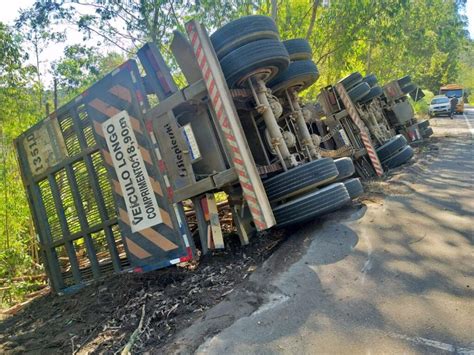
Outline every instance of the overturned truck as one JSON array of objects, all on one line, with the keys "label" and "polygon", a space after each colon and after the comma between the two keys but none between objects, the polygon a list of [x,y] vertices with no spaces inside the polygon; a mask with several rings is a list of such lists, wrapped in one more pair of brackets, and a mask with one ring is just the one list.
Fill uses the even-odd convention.
[{"label": "overturned truck", "polygon": [[313,120],[311,124],[321,137],[331,131],[331,139],[324,142],[324,147],[349,154],[353,159],[358,175],[364,178],[383,175],[384,170],[396,167],[410,160],[414,153],[409,144],[430,136],[433,132],[429,125],[429,121],[418,122],[414,117],[414,111],[406,95],[411,94],[415,101],[422,99],[424,95],[422,91],[413,84],[409,76],[393,81],[382,87],[378,85],[377,79],[372,73],[364,77],[359,73],[355,72],[342,79],[335,85],[331,85],[321,90],[316,107],[319,117]]},{"label": "overturned truck", "polygon": [[194,20],[186,24],[186,35],[176,32],[170,48],[189,85],[179,89],[156,45],[149,43],[139,50],[136,59],[130,59],[73,100],[19,136],[15,142],[22,174],[39,240],[41,252],[52,287],[56,292],[71,292],[90,281],[110,273],[126,271],[144,272],[190,260],[195,254],[195,244],[186,220],[183,202],[191,201],[197,217],[198,231],[196,240],[205,254],[209,248],[224,248],[214,193],[222,190],[227,194],[235,227],[243,244],[256,232],[275,227],[281,227],[318,217],[342,207],[363,192],[359,179],[349,177],[355,172],[351,158],[332,159],[328,150],[322,150],[316,137],[310,133],[311,110],[306,110],[298,98],[299,91],[314,83],[319,75],[306,47],[298,41],[281,42],[274,21],[265,16],[249,16],[230,23],[218,30],[209,38],[204,28]]}]

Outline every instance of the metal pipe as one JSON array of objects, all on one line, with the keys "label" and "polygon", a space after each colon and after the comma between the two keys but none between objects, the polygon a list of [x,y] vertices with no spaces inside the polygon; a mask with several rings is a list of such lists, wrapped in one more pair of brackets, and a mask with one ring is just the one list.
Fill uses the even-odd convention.
[{"label": "metal pipe", "polygon": [[249,78],[247,80],[253,96],[255,100],[257,107],[261,105],[259,98],[257,95],[257,94],[253,85],[252,80],[253,79]]},{"label": "metal pipe", "polygon": [[257,78],[255,81],[257,86],[256,91],[253,87],[253,83],[249,81],[250,88],[255,95],[255,99],[257,103],[261,103],[257,107],[258,112],[261,113],[271,138],[271,143],[277,153],[280,152],[279,157],[283,167],[286,171],[288,165],[291,166],[295,165],[294,160],[287,146],[282,134],[279,126],[271,108],[267,96],[267,89],[263,80]]},{"label": "metal pipe", "polygon": [[295,120],[297,128],[297,133],[301,142],[303,146],[309,153],[307,159],[311,160],[314,158],[319,159],[320,155],[313,142],[308,128],[306,124],[302,110],[299,104],[297,93],[294,89],[291,89],[286,91],[289,102],[294,111],[295,115]]},{"label": "metal pipe", "polygon": [[280,161],[281,163],[282,161],[282,168],[283,166],[284,171],[287,171],[288,169],[286,165],[286,164],[283,163],[284,161],[284,160],[282,156],[281,152],[279,148],[279,145],[275,145],[274,148],[275,151]]}]

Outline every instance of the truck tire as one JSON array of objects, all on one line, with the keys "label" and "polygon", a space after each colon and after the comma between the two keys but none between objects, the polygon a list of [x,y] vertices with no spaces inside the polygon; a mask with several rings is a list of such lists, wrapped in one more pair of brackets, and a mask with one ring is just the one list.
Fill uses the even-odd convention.
[{"label": "truck tire", "polygon": [[367,83],[370,87],[374,87],[378,82],[378,81],[375,75],[373,74],[369,74],[363,78],[363,81]]},{"label": "truck tire", "polygon": [[407,146],[407,141],[405,137],[400,134],[393,137],[387,142],[380,147],[376,149],[376,152],[381,162],[388,159],[404,147]]},{"label": "truck tire", "polygon": [[430,125],[430,121],[429,120],[425,120],[423,121],[422,121],[418,123],[418,127],[420,131],[427,129]]},{"label": "truck tire", "polygon": [[369,85],[365,82],[361,82],[355,86],[347,92],[351,100],[355,103],[362,99],[364,96],[368,95],[371,89]]},{"label": "truck tire", "polygon": [[336,183],[302,196],[296,199],[278,206],[272,210],[277,221],[277,227],[282,227],[293,224],[302,222],[313,218],[320,217],[326,214],[334,211],[349,203],[351,199],[343,183]]},{"label": "truck tire", "polygon": [[236,49],[248,43],[259,40],[266,39],[272,39],[279,40],[279,35],[277,27],[273,19],[270,17],[258,15],[251,16],[246,16],[230,22],[214,32],[210,37],[214,49],[219,59],[221,59],[226,55]]},{"label": "truck tire", "polygon": [[433,133],[433,129],[430,127],[427,128],[421,132],[422,137],[425,138],[429,138]]},{"label": "truck tire", "polygon": [[387,169],[391,169],[399,166],[406,162],[412,158],[414,154],[414,152],[411,146],[407,145],[398,152],[386,160],[382,162],[383,167]]},{"label": "truck tire", "polygon": [[412,84],[407,84],[407,85],[401,88],[402,92],[406,94],[408,94],[416,90],[417,89],[416,85]]},{"label": "truck tire", "polygon": [[358,84],[362,82],[362,76],[359,72],[355,72],[347,76],[340,80],[339,81],[338,83],[342,83],[342,84],[346,90],[349,90]]},{"label": "truck tire", "polygon": [[362,103],[367,103],[374,99],[375,98],[380,96],[383,94],[383,90],[380,86],[376,85],[371,88],[368,94],[358,101]]},{"label": "truck tire", "polygon": [[335,162],[330,158],[324,158],[312,161],[262,181],[267,194],[268,199],[271,201],[276,201],[296,195],[330,182],[337,178],[338,172]]},{"label": "truck tire", "polygon": [[304,89],[316,82],[319,77],[319,73],[315,63],[311,60],[299,60],[301,61],[291,62],[286,70],[280,73],[272,80],[267,85],[274,93],[278,93],[286,89],[293,87],[299,91]]},{"label": "truck tire", "polygon": [[398,83],[400,87],[401,88],[411,83],[411,78],[408,74],[407,76],[405,76],[397,80]]},{"label": "truck tire", "polygon": [[220,62],[224,75],[230,88],[240,86],[242,86],[241,80],[250,73],[259,70],[268,70],[268,75],[265,79],[266,81],[270,80],[280,72],[283,72],[288,66],[290,61],[287,50],[279,40],[271,39],[265,39],[252,42],[234,50],[221,59]]},{"label": "truck tire", "polygon": [[336,167],[338,171],[337,181],[341,181],[351,176],[355,173],[355,168],[352,159],[348,157],[345,157],[334,160]]},{"label": "truck tire", "polygon": [[353,178],[347,180],[343,182],[348,192],[351,199],[354,199],[358,197],[363,194],[364,191],[360,178]]},{"label": "truck tire", "polygon": [[312,49],[307,39],[297,39],[293,39],[282,41],[289,54],[291,61],[306,60],[312,60]]}]

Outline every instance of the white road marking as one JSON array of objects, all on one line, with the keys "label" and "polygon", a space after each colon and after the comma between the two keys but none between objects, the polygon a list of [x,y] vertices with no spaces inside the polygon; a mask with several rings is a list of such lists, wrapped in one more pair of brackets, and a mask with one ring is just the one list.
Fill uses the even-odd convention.
[{"label": "white road marking", "polygon": [[453,345],[445,343],[430,339],[419,337],[411,337],[406,335],[390,332],[388,335],[389,337],[405,340],[409,342],[430,347],[449,352],[465,355],[474,355],[474,349],[465,348],[457,347]]},{"label": "white road marking", "polygon": [[471,124],[470,121],[464,113],[463,112],[463,116],[468,126],[469,130],[471,134],[471,138],[474,138],[474,129]]},{"label": "white road marking", "polygon": [[367,245],[367,259],[363,266],[361,270],[362,274],[361,283],[364,284],[365,282],[367,272],[371,270],[372,268],[372,261],[371,257],[372,251],[373,250],[372,245],[368,236],[364,233],[363,236]]},{"label": "white road marking", "polygon": [[252,315],[257,315],[261,313],[265,312],[279,305],[284,303],[290,299],[291,298],[283,294],[273,294],[271,297],[270,301],[264,304],[257,309]]}]

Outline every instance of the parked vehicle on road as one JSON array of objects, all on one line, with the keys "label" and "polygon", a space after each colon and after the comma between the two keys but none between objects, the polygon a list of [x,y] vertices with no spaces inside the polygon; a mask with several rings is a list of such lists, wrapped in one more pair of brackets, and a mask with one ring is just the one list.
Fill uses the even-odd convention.
[{"label": "parked vehicle on road", "polygon": [[430,117],[432,117],[444,115],[449,115],[450,113],[450,106],[451,108],[450,100],[451,99],[444,95],[436,95],[431,101],[429,108],[429,113]]},{"label": "parked vehicle on road", "polygon": [[444,95],[450,99],[454,97],[458,98],[458,102],[456,106],[456,112],[459,113],[463,113],[464,111],[464,88],[461,86],[457,84],[448,84],[446,85],[441,87],[439,93],[440,95]]}]

